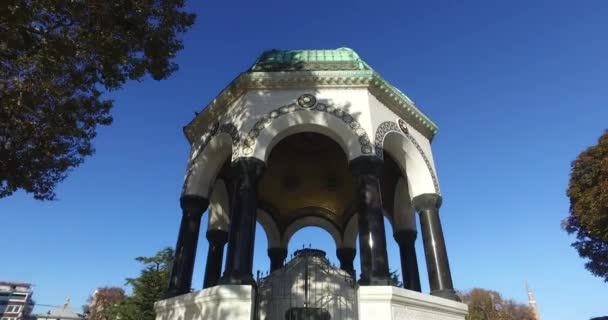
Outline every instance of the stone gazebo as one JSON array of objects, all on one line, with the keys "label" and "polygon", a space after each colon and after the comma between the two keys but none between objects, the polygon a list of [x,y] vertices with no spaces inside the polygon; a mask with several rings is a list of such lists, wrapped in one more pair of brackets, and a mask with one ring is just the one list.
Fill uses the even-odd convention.
[{"label": "stone gazebo", "polygon": [[[271,271],[281,269],[287,256],[287,245],[295,231],[307,226],[317,226],[327,231],[335,241],[340,268],[357,281],[354,319],[464,319],[467,307],[458,302],[453,286],[439,214],[442,199],[431,150],[431,142],[438,128],[406,95],[388,83],[350,49],[341,48],[332,50],[265,51],[250,69],[241,74],[183,129],[192,149],[180,201],[183,213],[176,249],[176,257],[172,271],[169,298],[156,304],[158,319],[264,319],[256,310],[256,285],[252,271],[256,221],[262,225],[266,234]],[[208,209],[209,224],[205,234],[209,244],[203,291],[191,292],[191,282],[202,214]],[[399,246],[404,288],[392,287],[389,275],[384,216],[391,222],[394,239]],[[415,249],[417,235],[416,212],[418,212],[431,293],[422,295]],[[353,266],[358,239],[361,269],[358,279]],[[222,274],[222,256],[227,242],[227,255]]]}]

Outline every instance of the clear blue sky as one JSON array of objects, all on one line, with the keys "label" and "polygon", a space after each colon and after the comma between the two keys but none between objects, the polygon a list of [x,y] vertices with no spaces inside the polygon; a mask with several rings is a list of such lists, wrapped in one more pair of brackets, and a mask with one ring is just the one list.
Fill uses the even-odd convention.
[{"label": "clear blue sky", "polygon": [[[608,128],[608,1],[396,1],[390,4],[377,1],[275,1],[234,3],[227,1],[188,1],[199,17],[193,29],[186,35],[185,48],[176,58],[182,68],[168,81],[132,83],[110,95],[115,98],[114,125],[101,129],[94,143],[98,152],[77,169],[57,188],[58,201],[41,203],[22,193],[0,200],[3,240],[0,279],[35,283],[35,298],[41,304],[61,304],[68,295],[78,308],[97,286],[124,285],[124,278],[137,275],[139,266],[132,258],[153,253],[175,243],[181,212],[178,204],[189,148],[181,128],[238,73],[249,67],[263,50],[273,48],[289,49],[350,47],[389,81],[409,95],[441,127],[432,147],[445,200],[441,213],[454,282],[458,290],[476,287],[491,288],[519,301],[526,301],[524,284],[527,279],[534,291],[544,320],[587,319],[592,316],[608,315],[608,284],[588,273],[570,243],[574,240],[560,229],[560,222],[568,213],[568,201],[565,195],[571,161]],[[327,249],[335,262],[334,246],[328,234],[309,227],[296,234],[290,249],[312,241],[312,245]],[[193,286],[202,286],[207,245],[201,238]],[[255,269],[267,269],[266,244],[258,240],[255,255]],[[395,269],[399,267],[397,249],[389,234],[390,265]],[[418,249],[423,285],[428,290],[422,250]]]}]

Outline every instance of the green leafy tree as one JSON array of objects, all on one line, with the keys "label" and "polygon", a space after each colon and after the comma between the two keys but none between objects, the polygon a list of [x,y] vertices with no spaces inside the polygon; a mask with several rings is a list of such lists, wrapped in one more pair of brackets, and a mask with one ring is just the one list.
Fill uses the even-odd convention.
[{"label": "green leafy tree", "polygon": [[127,284],[132,287],[132,294],[127,298],[113,310],[113,317],[122,320],[155,320],[154,303],[165,298],[169,283],[170,271],[173,261],[174,253],[171,248],[165,248],[152,257],[137,257],[136,261],[141,262],[144,266],[138,278],[127,278]]},{"label": "green leafy tree", "polygon": [[56,185],[65,178],[68,172],[82,163],[85,157],[95,153],[91,143],[99,125],[108,125],[113,121],[110,112],[114,102],[102,98],[102,90],[117,90],[128,80],[138,80],[149,74],[155,80],[165,79],[179,68],[172,60],[184,44],[177,36],[185,31],[194,23],[195,15],[182,11],[185,0],[6,0],[0,6],[0,198],[8,196],[20,189],[33,194],[35,199],[47,200],[54,199]]},{"label": "green leafy tree", "polygon": [[584,151],[572,162],[569,186],[567,193],[570,200],[570,214],[562,223],[563,228],[570,234],[576,234],[576,240],[572,245],[582,258],[588,259],[585,266],[590,272],[596,276],[604,278],[604,281],[608,282],[608,129],[599,139],[598,144],[590,147]]},{"label": "green leafy tree", "polygon": [[393,286],[400,287],[404,286],[403,285],[403,283],[400,279],[400,276],[398,271],[396,270],[391,270],[389,274]]},{"label": "green leafy tree", "polygon": [[462,302],[468,305],[469,309],[469,313],[466,317],[467,320],[535,320],[533,312],[531,308],[525,304],[521,304],[509,299],[505,300],[498,292],[479,288],[474,288],[460,295]]}]

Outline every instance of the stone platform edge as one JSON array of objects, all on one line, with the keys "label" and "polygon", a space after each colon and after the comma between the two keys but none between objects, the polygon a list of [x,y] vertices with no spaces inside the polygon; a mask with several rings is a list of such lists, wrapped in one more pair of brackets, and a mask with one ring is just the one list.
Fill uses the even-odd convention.
[{"label": "stone platform edge", "polygon": [[156,320],[191,319],[251,319],[253,310],[254,295],[252,286],[248,285],[221,285],[159,301],[155,303]]},{"label": "stone platform edge", "polygon": [[389,286],[362,286],[358,288],[360,320],[373,319],[431,319],[435,320],[454,319],[464,319],[468,312],[468,306],[462,303],[401,288]]}]

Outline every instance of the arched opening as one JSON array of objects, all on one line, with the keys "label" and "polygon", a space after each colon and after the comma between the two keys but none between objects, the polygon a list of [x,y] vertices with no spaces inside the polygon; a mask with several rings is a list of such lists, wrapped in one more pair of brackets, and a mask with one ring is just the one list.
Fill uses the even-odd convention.
[{"label": "arched opening", "polygon": [[330,260],[333,265],[339,265],[339,262],[336,256],[336,245],[334,239],[327,231],[320,227],[314,226],[309,226],[300,229],[293,234],[288,244],[288,259],[292,258],[295,251],[305,248],[319,249],[326,252],[326,257]]},{"label": "arched opening", "polygon": [[384,219],[386,239],[386,244],[388,257],[389,267],[389,271],[391,274],[391,278],[395,278],[392,285],[401,287],[403,284],[403,276],[401,268],[400,259],[400,252],[399,247],[393,238],[393,227],[390,220],[385,216]]},{"label": "arched opening", "polygon": [[200,196],[208,199],[216,178],[220,173],[227,162],[229,163],[232,152],[233,144],[232,137],[226,133],[220,133],[210,138],[203,138],[200,143],[194,144],[187,170],[183,188],[183,194]]},{"label": "arched opening", "polygon": [[382,202],[385,215],[389,222],[393,224],[395,215],[394,205],[399,199],[396,198],[395,192],[397,183],[403,174],[397,163],[390,154],[384,151],[384,162],[381,180],[381,184]]},{"label": "arched opening", "polygon": [[299,218],[288,225],[283,232],[283,235],[281,241],[283,247],[285,247],[290,243],[292,236],[300,230],[307,227],[312,226],[317,227],[325,231],[331,236],[335,247],[341,247],[343,242],[342,232],[340,230],[332,221],[323,217],[318,216],[314,215],[310,215]]},{"label": "arched opening", "polygon": [[209,214],[209,209],[203,213],[203,217],[201,221],[200,230],[197,248],[196,253],[196,258],[194,266],[192,281],[191,287],[196,290],[202,289],[203,285],[207,260],[207,256],[209,248],[209,244],[205,236],[208,226],[209,219],[205,216]]},{"label": "arched opening", "polygon": [[256,240],[254,246],[253,265],[254,279],[258,277],[258,272],[262,275],[270,272],[270,262],[268,254],[268,248],[270,248],[268,242],[263,240],[269,238],[264,228],[260,222],[256,222],[256,233],[255,238]]},{"label": "arched opening", "polygon": [[423,152],[421,147],[416,145],[400,132],[391,131],[384,136],[383,145],[384,154],[390,155],[400,169],[402,176],[407,177],[408,187],[412,198],[418,195],[428,193],[437,193],[436,178],[433,171],[430,160]]},{"label": "arched opening", "polygon": [[284,248],[293,233],[306,226],[318,226],[330,233],[337,245],[341,245],[343,232],[352,214],[353,182],[348,166],[348,160],[341,146],[331,138],[315,132],[304,132],[290,135],[276,143],[268,158],[265,171],[258,184],[258,206],[267,212],[281,234],[281,244]]},{"label": "arched opening", "polygon": [[[277,143],[285,139],[286,137],[300,133],[316,133],[328,137],[337,143],[344,152],[349,161],[361,155],[361,146],[359,142],[359,137],[354,133],[349,125],[333,115],[325,112],[309,110],[305,111],[295,112],[275,118],[260,131],[252,151],[252,156],[264,161],[268,159],[273,149]],[[365,130],[361,133],[365,134]]]}]

